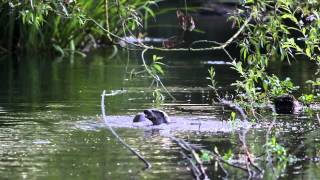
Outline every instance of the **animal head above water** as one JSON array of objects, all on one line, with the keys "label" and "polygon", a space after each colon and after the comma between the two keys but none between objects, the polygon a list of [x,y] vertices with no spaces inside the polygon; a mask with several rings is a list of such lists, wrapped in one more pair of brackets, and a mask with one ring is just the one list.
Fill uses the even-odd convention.
[{"label": "animal head above water", "polygon": [[145,110],[144,111],[145,117],[150,120],[157,118],[156,117],[156,115],[154,114],[152,109],[147,109]]},{"label": "animal head above water", "polygon": [[159,125],[163,123],[169,123],[169,119],[168,115],[164,112],[160,110],[154,109],[148,109],[144,110],[145,117],[151,121],[152,121],[153,125]]}]

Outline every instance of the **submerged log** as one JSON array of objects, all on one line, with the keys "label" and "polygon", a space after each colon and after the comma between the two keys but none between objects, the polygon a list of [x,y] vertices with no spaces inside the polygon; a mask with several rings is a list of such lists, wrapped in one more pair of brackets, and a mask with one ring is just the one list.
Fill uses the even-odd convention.
[{"label": "submerged log", "polygon": [[300,104],[298,100],[292,95],[283,95],[276,98],[275,97],[274,103],[275,109],[277,114],[294,114],[301,110],[302,108],[301,102]]}]

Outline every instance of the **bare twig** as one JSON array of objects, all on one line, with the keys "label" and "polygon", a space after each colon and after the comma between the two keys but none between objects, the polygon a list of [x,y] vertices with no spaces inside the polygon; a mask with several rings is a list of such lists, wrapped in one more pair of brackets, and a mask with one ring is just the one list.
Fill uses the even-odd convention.
[{"label": "bare twig", "polygon": [[223,49],[223,50],[231,61],[235,61],[235,58],[232,57],[228,51],[224,48]]},{"label": "bare twig", "polygon": [[226,178],[227,176],[228,178],[229,174],[225,168],[224,169],[223,165],[221,161],[217,161],[218,164],[222,171],[224,172]]},{"label": "bare twig", "polygon": [[236,33],[225,42],[217,46],[213,46],[204,48],[171,48],[171,49],[159,47],[150,46],[140,43],[139,44],[131,42],[113,33],[109,30],[106,29],[93,19],[92,18],[88,18],[87,20],[92,22],[95,24],[102,30],[109,34],[115,38],[128,44],[139,48],[152,50],[165,51],[205,51],[222,50],[224,49],[234,41],[240,34],[251,20],[252,18],[252,14],[249,15],[249,16]]},{"label": "bare twig", "polygon": [[191,156],[191,158],[189,158],[189,157],[186,153],[182,152],[185,157],[187,157],[189,164],[191,167],[193,174],[197,180],[200,179],[208,180],[209,179],[206,173],[201,160],[199,158],[198,154],[197,154],[195,149],[188,143],[185,141],[181,139],[176,138],[172,136],[171,135],[171,140],[175,142],[178,145],[185,151],[189,153]]},{"label": "bare twig", "polygon": [[[110,31],[109,20],[109,4],[108,0],[105,0],[105,4],[104,2],[105,8],[105,29],[108,31]],[[107,33],[107,37],[112,43],[112,39],[109,33]]]},{"label": "bare twig", "polygon": [[[188,160],[192,170],[193,174],[196,178],[197,179],[202,179],[207,177],[207,176],[201,161],[198,156],[197,152],[201,151],[203,149],[199,148],[196,148],[185,141],[181,139],[173,137],[170,137],[172,141],[173,141],[185,151],[189,153],[189,155],[190,153],[192,158],[189,158],[186,153],[182,152],[182,153]],[[248,168],[243,167],[227,161],[222,158],[221,155],[215,152],[207,151],[219,165],[223,172],[228,176],[228,173],[223,166],[223,164],[242,170],[248,173],[252,174],[251,169],[249,173],[249,171]]]},{"label": "bare twig", "polygon": [[251,170],[250,166],[251,166],[256,169],[259,173],[260,174],[264,173],[263,172],[263,170],[255,164],[253,158],[252,159],[252,154],[250,153],[248,148],[246,144],[246,135],[248,130],[246,129],[241,132],[239,132],[239,139],[242,145],[242,148],[246,156],[246,161],[247,161],[246,165],[248,170],[249,176],[249,177],[253,177],[251,176],[254,175],[255,171],[253,170]]},{"label": "bare twig", "polygon": [[101,96],[101,105],[102,117],[104,121],[105,125],[107,125],[107,126],[111,132],[122,145],[123,145],[134,154],[142,161],[145,163],[146,169],[150,169],[152,167],[151,163],[148,162],[145,158],[132,148],[120,137],[119,136],[113,129],[109,124],[106,117],[105,108],[105,104],[104,102],[105,96],[112,96],[116,94],[117,93],[106,94],[104,90]]},{"label": "bare twig", "polygon": [[30,0],[30,4],[32,11],[34,8],[33,0]]},{"label": "bare twig", "polygon": [[241,116],[243,121],[247,121],[247,116],[243,109],[237,104],[233,103],[233,102],[222,99],[220,99],[220,103],[233,109],[237,111],[238,111],[238,112]]},{"label": "bare twig", "polygon": [[[268,163],[274,175],[275,171],[275,169],[272,162],[273,162],[272,157],[272,156],[269,150],[266,150]],[[269,138],[271,134],[272,129],[274,126],[276,119],[275,117],[272,122],[268,127],[268,129],[266,135],[266,145],[269,141]]]},{"label": "bare twig", "polygon": [[214,160],[225,164],[231,167],[233,167],[244,171],[247,172],[247,169],[241,166],[239,166],[235,164],[229,162],[223,159],[219,153],[215,151],[210,152],[211,154],[214,158]]},{"label": "bare twig", "polygon": [[196,40],[198,41],[193,41],[190,46],[191,47],[195,45],[200,43],[213,44],[217,45],[221,45],[224,44],[216,41],[204,40]]}]

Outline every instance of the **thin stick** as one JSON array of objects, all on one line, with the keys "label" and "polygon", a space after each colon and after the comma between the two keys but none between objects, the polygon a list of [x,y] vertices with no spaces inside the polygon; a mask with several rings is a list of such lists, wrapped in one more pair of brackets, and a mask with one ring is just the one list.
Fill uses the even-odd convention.
[{"label": "thin stick", "polygon": [[[105,7],[105,29],[109,31],[110,31],[109,18],[109,4],[108,0],[105,0],[105,5],[104,3]],[[107,37],[112,43],[112,39],[109,33],[107,33]]]},{"label": "thin stick", "polygon": [[247,116],[243,109],[238,105],[230,101],[224,100],[225,99],[220,99],[220,103],[229,107],[239,112],[241,116],[243,121],[247,121]]},{"label": "thin stick", "polygon": [[221,169],[224,173],[225,175],[225,179],[228,179],[226,177],[230,176],[229,175],[229,174],[225,168],[224,168],[222,163],[220,162],[222,161],[217,161],[218,164]]},{"label": "thin stick", "polygon": [[30,4],[32,11],[34,9],[33,0],[30,0]]},{"label": "thin stick", "polygon": [[[273,162],[272,157],[272,155],[269,150],[266,149],[267,157],[266,156],[269,165],[274,175],[275,172],[275,169],[272,162]],[[276,117],[275,119],[274,117],[272,122],[268,127],[268,129],[266,135],[266,145],[269,141],[269,136],[271,135],[272,131],[272,129],[276,121]]]},{"label": "thin stick", "polygon": [[149,74],[153,77],[156,82],[160,83],[161,87],[163,88],[173,101],[176,101],[176,99],[169,91],[164,85],[161,80],[159,76],[153,73],[148,67],[145,61],[144,55],[148,49],[149,48],[147,48],[143,50],[141,56],[143,64],[143,65],[148,73]]},{"label": "thin stick", "polygon": [[187,159],[191,167],[193,175],[194,175],[197,180],[199,179],[203,179],[207,180],[209,179],[205,171],[205,169],[195,150],[190,144],[185,141],[181,139],[170,136],[170,139],[173,141],[185,151],[191,154],[191,158],[184,152],[182,150],[182,153]]},{"label": "thin stick", "polygon": [[250,165],[255,168],[255,169],[259,171],[259,173],[263,173],[262,169],[255,164],[251,156],[251,152],[250,154],[247,144],[246,146],[246,135],[248,130],[247,129],[243,130],[242,134],[241,135],[239,131],[239,139],[242,145],[242,147],[247,157],[247,161],[250,163],[247,165]]},{"label": "thin stick", "polygon": [[160,47],[149,46],[144,44],[138,44],[131,42],[130,42],[124,38],[121,37],[107,30],[103,27],[97,22],[93,19],[91,18],[87,19],[87,20],[92,22],[98,26],[101,29],[112,36],[126,43],[134,46],[140,48],[161,51],[175,51],[173,52],[182,51],[180,52],[187,51],[192,51],[196,52],[203,51],[222,50],[225,48],[235,40],[240,34],[251,20],[252,18],[252,14],[249,15],[249,16],[236,33],[225,42],[218,46],[214,46],[203,48],[173,48],[169,49]]},{"label": "thin stick", "polygon": [[223,50],[231,61],[235,61],[235,58],[232,57],[228,51],[224,48],[223,49]]},{"label": "thin stick", "polygon": [[191,47],[192,47],[197,44],[201,43],[212,44],[218,45],[222,45],[222,43],[216,41],[204,40],[196,40],[198,41],[193,41],[190,46]]},{"label": "thin stick", "polygon": [[102,115],[105,125],[107,125],[107,126],[111,132],[122,145],[123,145],[134,154],[142,161],[144,162],[146,166],[145,169],[151,169],[152,167],[151,163],[148,162],[145,158],[132,148],[120,137],[119,136],[113,129],[109,124],[106,117],[105,108],[105,104],[104,102],[105,96],[109,96],[105,93],[105,90],[104,90],[101,96],[101,107]]},{"label": "thin stick", "polygon": [[[197,178],[195,179],[199,179],[200,176],[208,178],[205,171],[201,161],[197,158],[188,158],[188,161],[192,160],[192,162],[189,162],[190,165],[192,169],[193,175]],[[227,165],[244,171],[248,173],[249,175],[248,169],[229,162],[223,159],[220,154],[219,154],[215,152],[207,151],[211,153],[209,154],[213,156],[214,160],[218,162],[220,167],[224,172],[226,175],[227,176],[228,176],[228,172],[224,169],[222,163]],[[193,157],[197,157],[195,148],[194,148],[188,143],[182,139],[176,138],[172,136],[169,138],[185,151],[190,152]],[[184,155],[187,157],[188,157],[185,153],[181,153]],[[195,160],[198,163],[194,163]]]}]

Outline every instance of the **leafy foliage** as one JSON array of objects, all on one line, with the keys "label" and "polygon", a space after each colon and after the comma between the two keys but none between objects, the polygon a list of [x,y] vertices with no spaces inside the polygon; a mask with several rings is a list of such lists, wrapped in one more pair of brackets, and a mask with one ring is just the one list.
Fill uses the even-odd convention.
[{"label": "leafy foliage", "polygon": [[309,105],[314,102],[315,98],[313,94],[303,94],[303,95],[299,97],[299,100],[305,104],[305,105]]},{"label": "leafy foliage", "polygon": [[209,86],[210,88],[215,89],[216,89],[216,84],[217,84],[215,80],[215,76],[216,76],[215,72],[214,67],[211,66],[209,70],[208,69],[209,75],[208,79],[212,82],[211,83]]},{"label": "leafy foliage", "polygon": [[213,157],[210,151],[202,149],[200,155],[201,155],[200,158],[202,162],[210,162],[213,158]]},{"label": "leafy foliage", "polygon": [[[22,49],[26,49],[30,50],[37,49],[50,49],[56,50],[61,54],[65,54],[61,51],[71,51],[84,48],[90,45],[94,46],[99,43],[108,43],[105,31],[90,21],[93,20],[104,27],[109,23],[108,30],[120,36],[132,35],[136,29],[142,28],[143,17],[155,16],[150,6],[155,4],[157,1],[139,0],[132,1],[126,0],[117,0],[111,1],[107,0],[91,1],[81,0],[73,1],[75,0],[67,1],[62,0],[46,1],[29,1],[5,0],[0,2],[0,23],[1,27],[7,27],[1,29],[0,32],[3,35],[0,40],[0,46],[9,50]],[[109,8],[104,9],[106,2]],[[105,14],[109,15],[107,20]],[[52,43],[52,47],[47,45]]]},{"label": "leafy foliage", "polygon": [[155,89],[154,90],[152,94],[154,99],[153,103],[154,102],[155,107],[158,107],[164,102],[165,98],[163,94],[161,93],[161,89],[157,88]]},{"label": "leafy foliage", "polygon": [[298,86],[294,86],[290,78],[286,78],[286,79],[282,81],[278,79],[278,77],[274,75],[270,76],[272,77],[268,77],[268,79],[264,81],[264,82],[263,86],[266,91],[269,90],[270,90],[270,95],[271,97],[275,97],[280,96],[286,94],[291,94],[291,93],[299,88]]},{"label": "leafy foliage", "polygon": [[159,74],[164,75],[164,72],[162,66],[165,66],[165,64],[159,61],[163,59],[163,57],[158,57],[160,56],[153,55],[152,58],[152,64],[150,65],[151,71],[155,74]]},{"label": "leafy foliage", "polygon": [[274,136],[269,140],[271,141],[267,142],[265,146],[267,150],[267,152],[271,153],[272,155],[276,160],[281,162],[289,160],[288,159],[287,151],[284,147],[277,143],[276,139]]},{"label": "leafy foliage", "polygon": [[227,161],[232,159],[234,156],[234,154],[231,149],[227,149],[229,150],[223,155],[223,159]]},{"label": "leafy foliage", "polygon": [[239,41],[240,53],[240,62],[233,61],[232,68],[240,74],[241,78],[232,85],[236,87],[237,96],[236,100],[241,102],[242,105],[249,107],[256,103],[263,103],[274,97],[285,94],[289,94],[298,89],[299,87],[295,86],[289,78],[282,81],[275,75],[269,75],[267,71],[270,61],[275,60],[287,61],[289,63],[297,57],[302,57],[313,61],[320,65],[320,56],[318,56],[320,49],[319,44],[320,40],[319,37],[320,31],[319,2],[312,0],[305,1],[295,0],[284,0],[274,1],[264,0],[260,1],[256,0],[247,0],[243,2],[242,7],[237,10],[231,18],[235,22],[240,26],[251,16],[252,19],[242,32],[243,35]]}]

